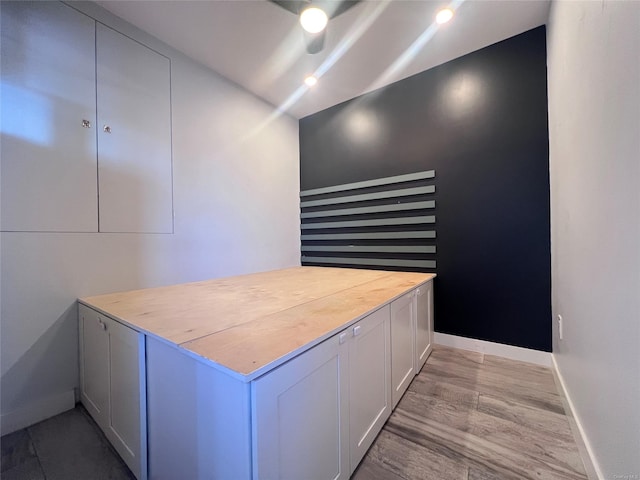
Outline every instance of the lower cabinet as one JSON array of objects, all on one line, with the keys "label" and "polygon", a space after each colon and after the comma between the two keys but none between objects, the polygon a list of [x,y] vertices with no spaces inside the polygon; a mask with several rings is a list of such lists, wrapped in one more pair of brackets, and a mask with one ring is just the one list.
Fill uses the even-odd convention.
[{"label": "lower cabinet", "polygon": [[349,339],[349,417],[350,473],[354,471],[382,428],[392,411],[391,399],[390,328],[390,315],[389,304],[357,322],[344,333]]},{"label": "lower cabinet", "polygon": [[394,409],[415,376],[415,313],[415,290],[395,300],[390,304],[391,312],[391,349],[392,353],[391,360],[392,402]]},{"label": "lower cabinet", "polygon": [[254,479],[347,479],[351,475],[391,413],[390,380],[389,306],[385,306],[341,332],[252,383],[253,425]]},{"label": "lower cabinet", "polygon": [[146,403],[144,335],[81,304],[79,308],[80,356],[80,375],[81,401],[114,447],[138,479],[147,479],[146,424]]},{"label": "lower cabinet", "polygon": [[433,282],[431,281],[415,289],[416,319],[415,354],[416,375],[420,372],[432,350],[434,333],[433,316]]},{"label": "lower cabinet", "polygon": [[175,478],[237,480],[342,480],[351,476],[430,352],[433,335],[432,288],[429,282],[387,304],[315,346],[250,382],[186,353],[184,349],[137,332],[85,306],[80,305],[81,400],[138,479],[171,480]]}]

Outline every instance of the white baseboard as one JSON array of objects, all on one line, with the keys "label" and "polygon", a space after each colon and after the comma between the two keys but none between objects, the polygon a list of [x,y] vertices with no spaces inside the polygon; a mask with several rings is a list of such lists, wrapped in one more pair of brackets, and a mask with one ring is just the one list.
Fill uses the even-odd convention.
[{"label": "white baseboard", "polygon": [[8,434],[34,424],[71,409],[75,407],[75,394],[73,389],[65,392],[40,399],[11,412],[1,415],[0,430],[2,435]]},{"label": "white baseboard", "polygon": [[434,343],[455,348],[504,357],[514,360],[531,363],[547,367],[552,367],[552,353],[546,352],[503,344],[481,340],[474,339],[453,335],[435,332],[434,339]]},{"label": "white baseboard", "polygon": [[577,414],[563,378],[560,372],[554,355],[552,353],[553,371],[557,386],[562,390],[565,410],[569,410],[566,414],[571,417],[569,422],[584,464],[587,475],[589,480],[602,480],[605,478],[601,471],[593,453],[593,450],[583,428],[579,417]]}]

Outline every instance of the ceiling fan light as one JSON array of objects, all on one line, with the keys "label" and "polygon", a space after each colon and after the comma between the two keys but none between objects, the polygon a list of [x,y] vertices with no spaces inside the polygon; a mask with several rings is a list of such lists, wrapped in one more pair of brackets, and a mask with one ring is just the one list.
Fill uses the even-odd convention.
[{"label": "ceiling fan light", "polygon": [[324,30],[328,22],[328,16],[321,8],[311,6],[303,10],[300,15],[300,24],[302,25],[303,29],[310,33],[318,33]]},{"label": "ceiling fan light", "polygon": [[444,8],[439,11],[436,15],[436,22],[439,24],[443,24],[449,22],[452,18],[454,14],[452,10],[448,8]]}]

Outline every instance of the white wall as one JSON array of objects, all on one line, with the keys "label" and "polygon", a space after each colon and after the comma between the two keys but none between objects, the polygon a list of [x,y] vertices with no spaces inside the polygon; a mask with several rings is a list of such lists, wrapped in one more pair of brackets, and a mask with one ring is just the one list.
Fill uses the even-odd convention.
[{"label": "white wall", "polygon": [[640,2],[557,1],[552,4],[548,29],[548,67],[549,89],[553,306],[554,316],[561,313],[564,323],[564,340],[559,340],[557,321],[554,324],[554,353],[558,367],[603,479],[640,478]]},{"label": "white wall", "polygon": [[258,129],[273,112],[273,107],[109,14],[95,5],[73,2],[73,6],[170,57],[172,62],[172,107],[175,235],[64,233],[2,233],[0,237],[1,259],[1,302],[2,434],[58,411],[78,385],[77,318],[75,299],[82,296],[232,275],[299,265],[299,172],[298,123],[293,118],[282,116]]}]

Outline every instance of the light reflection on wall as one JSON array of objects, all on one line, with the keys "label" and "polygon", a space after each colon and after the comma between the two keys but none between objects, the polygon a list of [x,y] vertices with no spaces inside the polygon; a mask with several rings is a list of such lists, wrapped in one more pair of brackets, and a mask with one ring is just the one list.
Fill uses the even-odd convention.
[{"label": "light reflection on wall", "polygon": [[51,127],[52,123],[49,103],[45,97],[35,92],[31,89],[27,90],[13,85],[3,81],[0,85],[0,94],[2,105],[0,124],[1,134],[16,137],[31,143],[46,146],[52,142],[52,136]]},{"label": "light reflection on wall", "polygon": [[461,72],[450,79],[446,85],[443,98],[444,102],[444,111],[454,120],[458,120],[463,118],[472,114],[477,114],[482,108],[486,94],[486,86],[481,76],[475,73],[465,72]]},{"label": "light reflection on wall", "polygon": [[363,146],[371,148],[377,147],[385,142],[386,138],[386,130],[383,119],[372,110],[362,109],[359,109],[349,112],[346,121],[346,133],[350,141],[359,146]]}]

